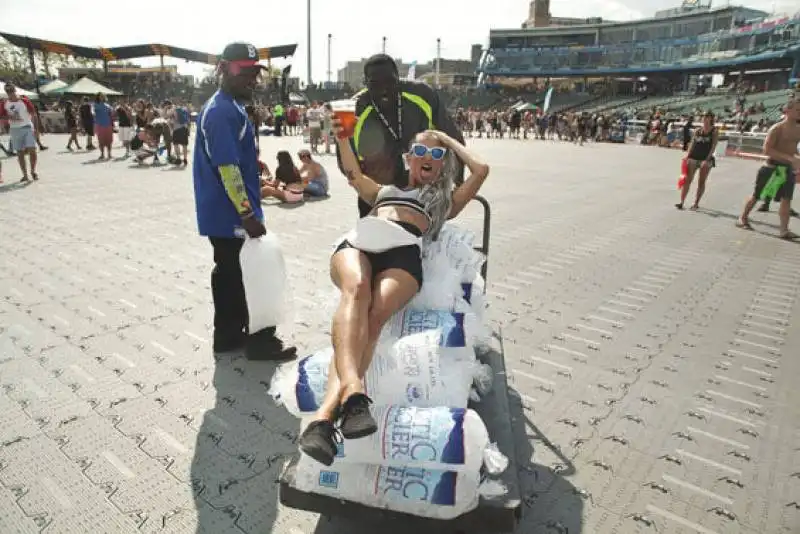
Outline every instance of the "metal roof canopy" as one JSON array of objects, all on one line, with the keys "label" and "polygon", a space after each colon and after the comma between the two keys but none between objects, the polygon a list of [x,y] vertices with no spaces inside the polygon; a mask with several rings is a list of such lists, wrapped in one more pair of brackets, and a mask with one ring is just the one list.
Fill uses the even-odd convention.
[{"label": "metal roof canopy", "polygon": [[[201,63],[216,64],[218,59],[217,55],[161,44],[145,44],[106,48],[95,48],[56,42],[27,36],[0,32],[0,36],[15,46],[44,52],[74,56],[101,61],[111,61],[156,56],[168,56]],[[258,49],[260,60],[268,59],[291,57],[296,52],[297,44],[291,44]]]}]

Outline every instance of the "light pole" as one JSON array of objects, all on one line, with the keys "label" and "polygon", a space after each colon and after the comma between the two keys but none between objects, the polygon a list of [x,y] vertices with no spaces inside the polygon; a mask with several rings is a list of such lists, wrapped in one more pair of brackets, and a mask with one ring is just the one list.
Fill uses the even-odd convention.
[{"label": "light pole", "polygon": [[440,87],[440,71],[441,49],[441,39],[437,37],[436,41],[437,45],[436,53],[435,74],[435,86],[438,90]]},{"label": "light pole", "polygon": [[327,80],[330,84],[332,75],[331,66],[331,53],[332,35],[330,32],[327,37],[328,37],[327,71]]},{"label": "light pole", "polygon": [[385,54],[386,52],[386,45],[387,37],[384,36],[382,39],[382,53]]},{"label": "light pole", "polygon": [[311,0],[307,0],[307,86],[310,86],[312,82],[312,52],[311,45],[312,47],[311,32]]}]

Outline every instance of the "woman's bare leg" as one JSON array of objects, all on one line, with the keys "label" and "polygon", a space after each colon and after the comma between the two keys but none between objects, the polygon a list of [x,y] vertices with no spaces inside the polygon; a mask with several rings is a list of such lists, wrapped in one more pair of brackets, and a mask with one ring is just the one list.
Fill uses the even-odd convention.
[{"label": "woman's bare leg", "polygon": [[711,169],[709,164],[705,166],[701,166],[699,173],[698,184],[697,188],[695,201],[691,209],[696,209],[699,207],[699,203],[704,193],[707,179],[709,175]]},{"label": "woman's bare leg", "polygon": [[368,340],[359,365],[359,376],[363,378],[373,359],[375,348],[383,327],[388,320],[408,303],[418,292],[420,288],[415,278],[406,271],[399,269],[389,269],[378,274],[373,284],[372,295],[372,304],[369,311],[368,326]]},{"label": "woman's bare leg", "polygon": [[335,414],[340,404],[340,396],[339,379],[336,370],[335,359],[332,358],[329,367],[325,393],[323,400],[315,415],[315,420],[325,420],[333,422],[335,418]]},{"label": "woman's bare leg", "polygon": [[367,323],[371,300],[371,283],[372,269],[366,255],[357,249],[347,248],[334,254],[331,263],[331,275],[334,283],[340,290],[340,301],[332,322],[332,339],[336,372],[340,381],[340,400],[345,401],[351,394],[364,392],[359,371],[368,336]]},{"label": "woman's bare leg", "polygon": [[689,192],[695,174],[697,169],[697,167],[694,161],[690,159],[687,163],[687,175],[681,190],[680,201],[676,206],[680,209],[682,209]]},{"label": "woman's bare leg", "polygon": [[263,199],[273,197],[271,198],[276,198],[285,202],[286,200],[285,192],[277,187],[274,187],[269,185],[265,185],[261,187],[261,198]]}]

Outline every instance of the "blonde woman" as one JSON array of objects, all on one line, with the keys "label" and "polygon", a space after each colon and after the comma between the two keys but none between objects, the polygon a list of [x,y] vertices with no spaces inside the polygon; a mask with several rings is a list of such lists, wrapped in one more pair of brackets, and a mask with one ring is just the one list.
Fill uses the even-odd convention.
[{"label": "blonde woman", "polygon": [[[405,306],[417,293],[423,284],[422,249],[426,243],[436,239],[445,221],[458,215],[478,191],[489,173],[489,167],[462,145],[443,132],[426,131],[416,135],[404,157],[409,171],[409,188],[403,189],[392,185],[382,186],[362,173],[349,141],[340,137],[341,125],[335,120],[333,125],[342,158],[342,166],[358,196],[372,207],[369,214],[358,221],[356,228],[343,238],[331,258],[331,278],[342,294],[332,322],[332,341],[334,352],[325,398],[314,420],[306,427],[299,441],[300,448],[305,454],[326,465],[333,463],[339,434],[346,439],[356,439],[368,436],[377,430],[377,425],[369,411],[371,400],[366,395],[362,380],[372,360],[375,347],[383,326],[390,317]],[[470,177],[453,191],[453,184],[460,171],[459,159],[470,171]]]}]

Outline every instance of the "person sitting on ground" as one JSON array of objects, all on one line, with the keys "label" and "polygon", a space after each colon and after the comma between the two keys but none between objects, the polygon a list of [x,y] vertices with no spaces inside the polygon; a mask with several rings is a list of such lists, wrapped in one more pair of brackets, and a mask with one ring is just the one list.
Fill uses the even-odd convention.
[{"label": "person sitting on ground", "polygon": [[[157,150],[163,142],[167,157],[168,162],[173,162],[172,149],[172,131],[168,121],[163,118],[157,117],[150,122],[148,130],[152,136]],[[153,165],[159,165],[158,150],[154,158]]]},{"label": "person sitting on ground", "polygon": [[277,154],[278,165],[275,171],[275,180],[268,182],[263,182],[261,190],[261,195],[262,199],[273,197],[287,203],[296,203],[303,200],[303,191],[304,189],[300,173],[288,151],[279,151]]},{"label": "person sitting on ground", "polygon": [[327,172],[323,166],[314,160],[310,151],[303,149],[298,154],[301,164],[299,171],[304,187],[304,194],[313,197],[324,197],[328,195],[329,184]]},{"label": "person sitting on ground", "polygon": [[153,165],[158,164],[158,158],[157,154],[158,148],[158,142],[152,125],[148,125],[139,130],[130,142],[130,149],[134,152],[135,158],[138,164],[143,164],[147,158],[153,157]]},{"label": "person sitting on ground", "polygon": [[[342,436],[346,439],[360,439],[376,432],[377,425],[368,408],[372,401],[365,393],[363,379],[370,365],[383,325],[418,293],[423,283],[422,248],[437,237],[446,220],[457,216],[475,196],[489,173],[489,167],[461,144],[443,132],[428,130],[416,134],[404,159],[408,169],[408,187],[379,184],[362,172],[349,139],[340,139],[341,123],[334,119],[338,147],[344,169],[350,184],[371,207],[370,211],[337,246],[331,260],[331,278],[342,294],[332,322],[331,335],[334,352],[325,397],[314,419],[304,430],[299,440],[299,447],[305,454],[326,465],[332,464],[337,451],[336,442]],[[461,176],[459,160],[470,170],[470,177],[453,191],[454,183]]]},{"label": "person sitting on ground", "polygon": [[272,173],[266,163],[260,159],[260,149],[257,149],[258,166],[259,170],[259,176],[261,176],[261,186],[268,185],[273,179]]}]

